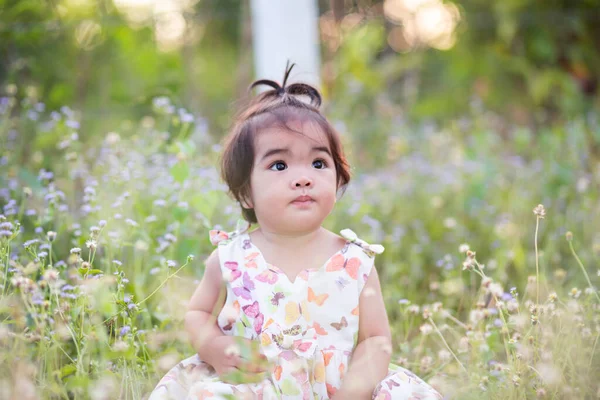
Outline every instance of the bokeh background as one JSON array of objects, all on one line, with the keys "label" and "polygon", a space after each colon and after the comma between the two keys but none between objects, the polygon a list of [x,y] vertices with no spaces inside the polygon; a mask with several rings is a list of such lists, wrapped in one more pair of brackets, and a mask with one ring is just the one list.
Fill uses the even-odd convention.
[{"label": "bokeh background", "polygon": [[[377,261],[394,336],[394,361],[417,372],[450,398],[592,398],[600,393],[596,377],[600,374],[598,268],[600,253],[600,111],[600,1],[468,0],[306,1],[317,13],[319,68],[316,72],[324,99],[323,111],[341,133],[355,177],[325,226],[336,231],[349,227],[370,243],[382,243],[387,250]],[[215,227],[233,231],[241,213],[228,196],[216,169],[222,139],[239,104],[249,97],[248,85],[258,77],[252,14],[257,2],[230,0],[0,0],[0,264],[2,271],[0,377],[0,399],[143,398],[169,368],[192,353],[182,323],[186,302],[203,272],[202,260],[212,251],[207,231]],[[302,80],[302,59],[298,61],[296,80]]]}]

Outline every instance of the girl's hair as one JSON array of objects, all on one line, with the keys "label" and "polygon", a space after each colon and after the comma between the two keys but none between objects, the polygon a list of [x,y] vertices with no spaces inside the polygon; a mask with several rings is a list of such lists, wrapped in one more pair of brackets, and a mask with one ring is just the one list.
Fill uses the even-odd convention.
[{"label": "girl's hair", "polygon": [[[262,130],[276,126],[282,129],[303,134],[290,128],[289,123],[294,122],[309,122],[317,125],[327,137],[336,171],[338,189],[345,188],[350,179],[349,165],[344,155],[338,133],[325,117],[320,113],[321,95],[314,87],[303,83],[296,83],[286,86],[287,79],[294,65],[287,64],[282,85],[270,80],[257,80],[250,86],[250,90],[259,85],[266,85],[274,88],[258,95],[245,107],[239,112],[225,141],[224,150],[221,162],[221,174],[234,198],[241,204],[243,199],[248,199],[251,193],[250,178],[254,163],[255,156],[254,143],[256,135]],[[244,219],[251,223],[257,223],[256,215],[253,209],[247,209],[242,206],[242,212]],[[308,96],[308,103],[299,99],[300,96]]]}]

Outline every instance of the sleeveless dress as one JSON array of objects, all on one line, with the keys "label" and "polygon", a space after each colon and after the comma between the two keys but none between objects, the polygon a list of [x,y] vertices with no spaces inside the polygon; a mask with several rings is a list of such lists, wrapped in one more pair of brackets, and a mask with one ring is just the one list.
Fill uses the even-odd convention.
[{"label": "sleeveless dress", "polygon": [[[150,395],[149,400],[247,399],[330,399],[341,385],[357,341],[359,325],[359,296],[374,265],[374,255],[384,251],[381,245],[369,245],[347,229],[340,233],[347,240],[345,246],[330,257],[322,267],[303,269],[292,282],[277,266],[270,265],[250,239],[246,225],[233,232],[211,231],[211,242],[217,245],[222,275],[227,287],[226,301],[217,319],[217,323],[225,335],[240,336],[257,341],[272,367],[260,383],[231,384],[220,381],[213,368],[201,360],[197,354],[180,362],[163,377]],[[440,400],[443,396],[409,370],[390,363],[389,373],[373,392],[373,399]]]}]

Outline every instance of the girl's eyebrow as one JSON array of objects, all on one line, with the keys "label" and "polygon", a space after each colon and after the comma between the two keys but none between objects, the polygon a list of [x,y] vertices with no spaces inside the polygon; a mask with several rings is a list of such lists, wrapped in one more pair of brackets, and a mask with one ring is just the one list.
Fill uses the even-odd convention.
[{"label": "girl's eyebrow", "polygon": [[[291,152],[289,148],[275,148],[269,150],[261,157],[261,161],[271,156],[278,154],[287,154],[291,153]],[[320,146],[316,147],[313,147],[311,150],[312,153],[317,152],[324,152],[331,156],[331,153],[328,147]]]}]

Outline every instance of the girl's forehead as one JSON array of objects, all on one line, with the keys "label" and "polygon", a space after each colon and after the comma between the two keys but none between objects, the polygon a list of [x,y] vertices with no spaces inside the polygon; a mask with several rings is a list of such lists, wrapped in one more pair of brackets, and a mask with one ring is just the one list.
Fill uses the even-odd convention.
[{"label": "girl's forehead", "polygon": [[259,152],[267,147],[281,147],[287,145],[298,145],[305,144],[311,146],[317,143],[329,147],[329,141],[327,135],[317,124],[308,122],[289,122],[286,126],[274,126],[261,130],[255,138],[255,150]]}]

